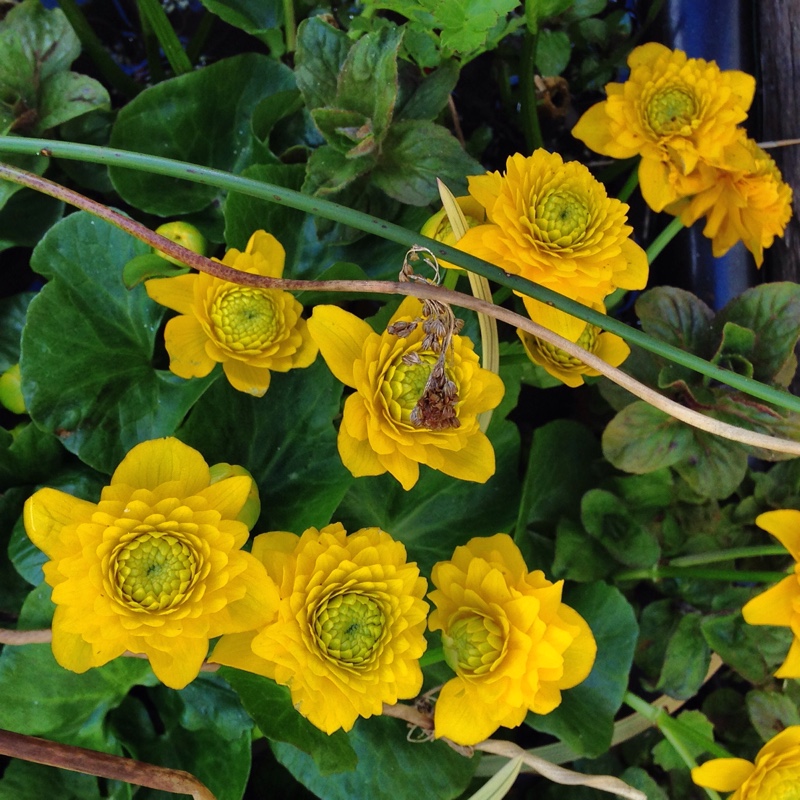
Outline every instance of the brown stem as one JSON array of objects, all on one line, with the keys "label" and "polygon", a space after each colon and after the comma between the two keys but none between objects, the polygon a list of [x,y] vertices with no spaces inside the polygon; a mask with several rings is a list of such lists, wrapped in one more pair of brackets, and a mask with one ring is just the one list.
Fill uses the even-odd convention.
[{"label": "brown stem", "polygon": [[291,291],[353,292],[409,295],[470,309],[505,322],[555,346],[608,378],[639,398],[680,421],[723,438],[760,448],[800,456],[800,442],[762,434],[707,417],[661,395],[620,370],[611,366],[589,351],[528,319],[506,309],[464,294],[428,284],[367,280],[333,280],[323,281],[270,278],[236,270],[192,252],[112,209],[40,176],[0,162],[0,177],[44,193],[96,215],[142,241],[196,269],[228,282],[260,288],[274,288]]},{"label": "brown stem", "polygon": [[215,796],[194,776],[184,771],[171,769],[118,756],[46,740],[36,737],[0,730],[0,754],[31,762],[119,781],[173,793],[190,795],[197,800],[215,800]]}]

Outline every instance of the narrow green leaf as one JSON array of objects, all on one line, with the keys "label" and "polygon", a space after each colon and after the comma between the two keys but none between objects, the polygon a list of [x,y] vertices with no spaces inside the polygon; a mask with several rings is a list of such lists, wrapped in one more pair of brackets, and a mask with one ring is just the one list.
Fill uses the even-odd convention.
[{"label": "narrow green leaf", "polygon": [[683,616],[669,639],[666,650],[664,663],[656,689],[674,698],[684,700],[694,696],[702,684],[709,666],[711,653],[701,631],[702,616],[698,613],[691,613]]},{"label": "narrow green leaf", "polygon": [[271,29],[277,28],[283,24],[283,7],[280,0],[201,0],[203,6],[229,24],[257,36]]}]

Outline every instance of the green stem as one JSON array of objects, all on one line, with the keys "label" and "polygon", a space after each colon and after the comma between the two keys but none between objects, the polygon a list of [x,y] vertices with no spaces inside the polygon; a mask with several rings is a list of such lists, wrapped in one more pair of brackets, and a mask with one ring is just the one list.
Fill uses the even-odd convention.
[{"label": "green stem", "polygon": [[642,579],[656,581],[666,578],[678,578],[763,583],[771,583],[779,581],[787,577],[787,572],[755,571],[749,571],[730,569],[709,569],[666,565],[643,569],[637,569],[620,572],[614,575],[614,580],[618,582]]},{"label": "green stem", "polygon": [[283,0],[283,4],[285,31],[286,52],[292,53],[296,48],[296,20],[294,6],[294,0]]},{"label": "green stem", "polygon": [[781,545],[765,545],[761,546],[744,547],[690,555],[676,558],[671,560],[669,565],[675,567],[686,567],[713,563],[741,558],[767,556],[788,556],[787,550]]},{"label": "green stem", "polygon": [[191,63],[167,17],[163,7],[158,0],[137,0],[140,14],[145,19],[157,38],[173,71],[176,76],[191,72],[193,68]]},{"label": "green stem", "polygon": [[522,52],[522,60],[520,72],[521,107],[523,130],[527,146],[531,153],[537,149],[543,147],[543,140],[539,121],[535,89],[536,57],[538,34],[531,31],[530,26],[525,34]]},{"label": "green stem", "polygon": [[187,45],[186,52],[187,57],[192,65],[197,63],[216,19],[215,15],[205,10],[195,31]]},{"label": "green stem", "polygon": [[648,264],[652,264],[657,257],[678,232],[685,227],[679,217],[675,217],[660,233],[647,249],[646,254],[647,254]]},{"label": "green stem", "polygon": [[153,83],[158,83],[164,80],[165,74],[161,59],[158,40],[153,31],[147,17],[142,14],[140,9],[140,21],[145,48],[145,52],[148,65],[149,77]]},{"label": "green stem", "polygon": [[218,170],[160,157],[91,145],[14,136],[0,136],[0,152],[36,154],[43,149],[56,158],[79,160],[127,168],[191,181],[285,205],[322,218],[333,220],[410,248],[415,244],[424,246],[438,258],[454,263],[520,293],[552,305],[562,311],[620,336],[628,342],[760,399],[791,411],[800,412],[800,398],[712,364],[692,354],[662,342],[617,320],[517,275],[513,275],[477,257],[394,224],[321,198],[311,196],[280,186],[245,178]]},{"label": "green stem", "polygon": [[638,171],[638,162],[631,171],[625,183],[616,198],[623,202],[627,202],[629,198],[638,185],[639,180]]},{"label": "green stem", "polygon": [[83,48],[97,67],[101,74],[109,84],[121,94],[130,99],[140,92],[142,87],[122,70],[103,45],[86,19],[75,0],[58,0],[60,7],[79,39]]},{"label": "green stem", "polygon": [[443,647],[438,647],[427,650],[420,659],[420,667],[423,668],[430,665],[442,662],[445,660]]},{"label": "green stem", "polygon": [[[726,758],[732,758],[731,754],[724,748],[711,739],[704,736],[682,722],[670,716],[661,709],[655,707],[630,692],[626,692],[623,700],[627,705],[657,726],[659,730],[674,748],[689,769],[695,768],[697,764],[689,749],[690,743],[717,757]],[[704,789],[708,797],[714,800],[721,800],[719,794],[713,790]]]}]

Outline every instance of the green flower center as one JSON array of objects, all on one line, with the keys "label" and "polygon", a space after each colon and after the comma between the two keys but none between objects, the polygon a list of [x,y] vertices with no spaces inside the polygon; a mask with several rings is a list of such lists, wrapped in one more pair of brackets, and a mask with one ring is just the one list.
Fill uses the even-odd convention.
[{"label": "green flower center", "polygon": [[479,675],[489,671],[503,652],[504,642],[502,629],[495,621],[480,614],[472,613],[457,619],[442,636],[443,648],[446,662],[456,673]]},{"label": "green flower center", "polygon": [[279,325],[273,299],[267,291],[254,288],[237,286],[223,291],[215,299],[209,314],[217,340],[233,350],[257,350],[272,342],[277,334]]},{"label": "green flower center", "polygon": [[319,611],[314,622],[314,630],[320,649],[331,658],[348,665],[359,665],[369,660],[379,645],[383,633],[386,620],[378,603],[370,597],[355,593],[346,593],[331,598]]},{"label": "green flower center", "polygon": [[419,358],[417,363],[406,363],[401,359],[389,367],[381,390],[388,403],[390,414],[397,421],[409,422],[411,413],[422,396],[434,365],[437,359],[436,355],[430,352],[422,352],[416,354]]},{"label": "green flower center", "polygon": [[196,560],[193,551],[182,541],[174,536],[144,533],[123,546],[116,558],[116,582],[123,599],[131,606],[151,611],[168,609],[180,603],[193,580],[196,570]]},{"label": "green flower center", "polygon": [[550,193],[542,199],[538,203],[531,211],[540,236],[543,241],[561,245],[568,244],[575,241],[584,235],[590,221],[590,213],[585,198],[569,190],[563,190]]},{"label": "green flower center", "polygon": [[[584,365],[582,361],[570,355],[563,350],[541,339],[536,339],[539,349],[543,356],[553,363],[565,367],[576,367]],[[600,330],[597,326],[587,324],[577,341],[579,346],[590,352],[594,351]]]},{"label": "green flower center", "polygon": [[654,95],[647,106],[647,117],[651,128],[657,135],[666,135],[681,132],[686,126],[690,126],[697,117],[698,113],[698,106],[696,98],[693,93],[684,88],[670,87]]}]

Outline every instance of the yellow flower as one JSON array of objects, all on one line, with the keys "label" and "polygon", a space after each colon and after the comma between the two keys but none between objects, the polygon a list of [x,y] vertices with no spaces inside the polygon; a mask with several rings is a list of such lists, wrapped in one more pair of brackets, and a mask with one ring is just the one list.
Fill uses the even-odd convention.
[{"label": "yellow flower", "polygon": [[[447,213],[447,209],[443,208],[427,220],[420,231],[421,234],[454,247],[459,246]],[[485,209],[473,198],[469,196],[462,196],[455,199],[463,214],[468,227],[473,227],[485,223]],[[441,267],[461,270],[462,268],[449,262],[439,259],[438,262]]]},{"label": "yellow flower", "polygon": [[[201,273],[146,281],[147,292],[153,300],[176,311],[181,315],[170,320],[165,328],[165,344],[170,357],[170,370],[184,379],[209,375],[216,363],[222,363],[226,377],[235,389],[261,397],[269,388],[271,371],[285,372],[291,369],[309,366],[316,359],[317,349],[308,332],[306,322],[301,318],[302,306],[290,293],[275,289],[260,289],[235,284]],[[282,277],[285,255],[284,249],[271,234],[258,230],[250,239],[244,252],[229,249],[221,263],[243,272],[276,278]]]},{"label": "yellow flower", "polygon": [[381,713],[383,704],[416,696],[423,684],[419,660],[426,648],[424,633],[428,605],[423,599],[427,585],[414,563],[406,563],[405,547],[379,528],[364,528],[348,536],[339,522],[320,529],[310,528],[300,537],[283,531],[263,534],[255,538],[252,550],[279,587],[281,599],[277,619],[257,631],[221,637],[212,655],[212,661],[266,676],[290,688],[294,706],[317,727],[329,734],[339,729],[350,730],[359,716],[366,717]]},{"label": "yellow flower", "polygon": [[207,654],[210,639],[228,633],[249,630],[270,620],[277,609],[278,591],[261,564],[241,548],[248,539],[248,528],[236,518],[247,501],[253,482],[249,476],[235,476],[212,483],[209,468],[199,452],[173,438],[147,441],[134,447],[120,463],[96,505],[47,487],[38,491],[25,503],[24,520],[28,537],[51,559],[43,566],[56,608],[53,620],[53,654],[60,665],[77,673],[102,665],[128,651],[146,655],[156,676],[169,687],[181,689],[196,677]]},{"label": "yellow flower", "polygon": [[720,70],[716,63],[688,57],[683,51],[673,51],[657,43],[649,43],[634,49],[628,57],[630,76],[625,83],[610,83],[606,85],[607,99],[591,107],[579,120],[571,133],[594,151],[620,160],[640,155],[639,182],[644,200],[657,212],[681,197],[697,193],[708,186],[709,176],[695,169],[700,162],[721,167],[748,167],[750,156],[740,143],[737,125],[745,119],[754,94],[755,82],[753,77],[737,70]]},{"label": "yellow flower", "polygon": [[790,627],[795,636],[785,661],[774,675],[779,678],[800,678],[800,511],[792,509],[764,512],[756,518],[756,524],[774,536],[784,545],[796,562],[794,572],[769,589],[750,600],[742,609],[745,621],[752,625],[769,625]]},{"label": "yellow flower", "polygon": [[[602,359],[611,366],[619,366],[630,353],[630,349],[621,337],[607,332],[602,332],[600,328],[534,299],[525,297],[523,301],[531,320],[575,343]],[[551,344],[520,329],[516,330],[531,361],[542,367],[551,375],[571,387],[577,387],[584,384],[583,376],[597,376],[599,372]],[[600,304],[595,310],[605,311]]]},{"label": "yellow flower", "polygon": [[800,795],[800,726],[791,726],[774,736],[758,753],[754,763],[740,758],[722,758],[709,761],[691,770],[692,780],[699,786],[723,792],[736,792],[727,800],[796,800]]},{"label": "yellow flower", "polygon": [[701,217],[706,216],[704,235],[712,239],[712,247],[715,258],[723,255],[740,239],[754,256],[757,266],[763,264],[763,249],[771,246],[775,237],[782,235],[791,216],[792,189],[785,183],[773,159],[753,141],[743,137],[743,142],[753,159],[753,168],[746,170],[728,170],[709,168],[713,174],[713,181],[709,187],[695,195],[668,207],[668,211],[680,217],[685,225],[690,226]]},{"label": "yellow flower", "polygon": [[456,548],[452,560],[435,564],[431,580],[437,588],[428,595],[437,608],[429,617],[430,630],[441,630],[446,659],[457,675],[442,688],[435,709],[435,734],[463,745],[473,745],[489,737],[499,726],[514,727],[521,724],[529,710],[539,714],[547,714],[561,703],[561,690],[575,686],[589,676],[596,654],[596,642],[585,620],[572,608],[561,602],[563,582],[550,583],[541,571],[529,572],[517,547],[507,534],[500,534],[487,538],[474,538],[465,546]]},{"label": "yellow flower", "polygon": [[508,272],[521,276],[588,305],[599,303],[616,288],[639,289],[646,285],[648,268],[645,252],[629,238],[633,228],[625,224],[628,205],[607,196],[605,189],[582,164],[575,162],[563,163],[561,156],[539,149],[529,158],[517,154],[508,158],[505,176],[497,172],[468,178],[470,194],[485,208],[488,224],[470,228],[458,244],[459,248],[495,264]]},{"label": "yellow flower", "polygon": [[388,471],[408,490],[417,483],[420,463],[457,478],[483,483],[495,473],[494,448],[479,427],[477,414],[497,406],[505,391],[499,376],[480,367],[470,339],[453,335],[451,346],[445,349],[445,373],[440,386],[433,386],[437,356],[426,344],[422,323],[407,331],[413,321],[420,318],[422,303],[411,296],[403,301],[389,323],[404,328],[405,337],[386,332],[377,335],[365,321],[332,305],[316,306],[308,326],[334,376],[357,391],[347,398],[337,444],[344,466],[356,477],[382,474]]}]

